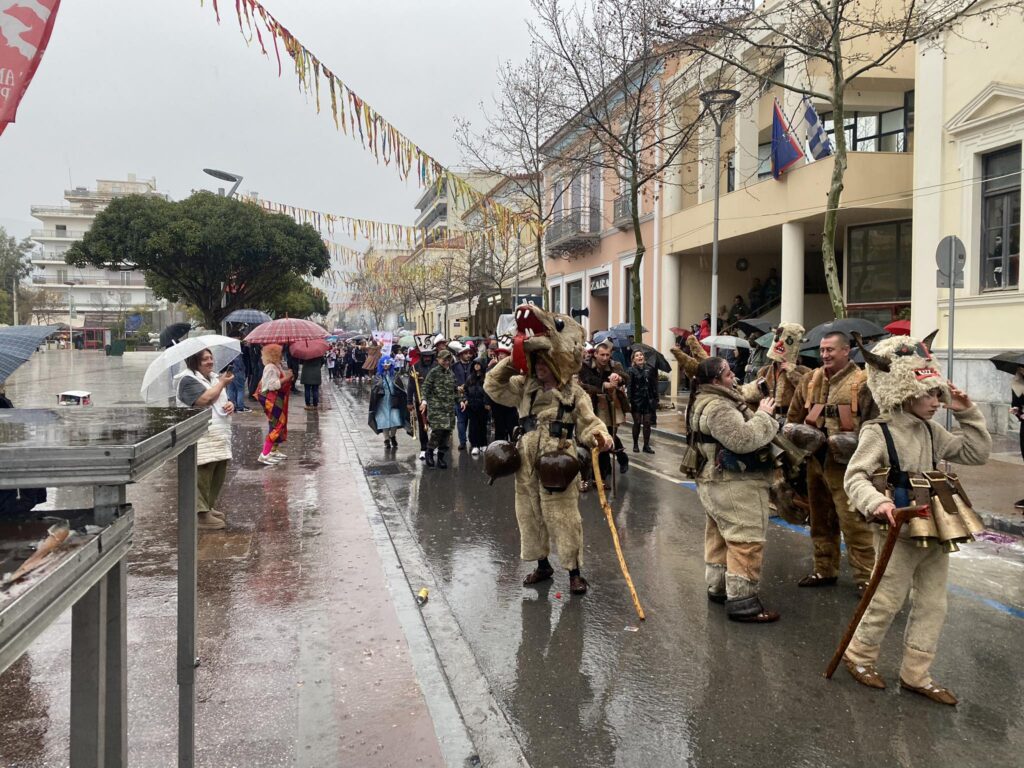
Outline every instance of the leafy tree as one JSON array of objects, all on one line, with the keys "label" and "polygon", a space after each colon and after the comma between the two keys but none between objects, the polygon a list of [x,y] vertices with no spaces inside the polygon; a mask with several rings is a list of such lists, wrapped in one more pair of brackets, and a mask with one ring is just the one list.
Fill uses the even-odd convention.
[{"label": "leafy tree", "polygon": [[321,276],[330,268],[329,253],[317,231],[310,225],[300,225],[286,215],[269,213],[251,204],[206,192],[199,192],[177,203],[155,196],[131,195],[114,200],[99,216],[83,240],[68,250],[65,261],[80,268],[87,265],[116,270],[128,264],[143,271],[156,296],[177,302],[184,301],[196,308],[208,328],[217,328],[222,318],[235,309],[265,306],[281,293],[282,279]]},{"label": "leafy tree", "polygon": [[[4,228],[0,226],[0,324],[18,324],[21,320],[13,317],[13,291],[18,290],[19,301],[28,296],[20,282],[30,274],[31,266],[29,255],[35,247],[35,243],[27,237],[20,241],[8,234]],[[19,308],[19,314],[24,317],[26,313]]]}]

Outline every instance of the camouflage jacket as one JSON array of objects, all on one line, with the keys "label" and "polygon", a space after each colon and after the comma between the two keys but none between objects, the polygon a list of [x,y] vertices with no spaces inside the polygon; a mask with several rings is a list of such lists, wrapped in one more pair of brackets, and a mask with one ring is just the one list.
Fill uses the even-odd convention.
[{"label": "camouflage jacket", "polygon": [[430,429],[452,430],[455,422],[455,409],[457,401],[455,378],[453,373],[442,365],[436,364],[430,370],[425,380],[421,386],[423,400],[427,403],[427,412],[426,416]]}]

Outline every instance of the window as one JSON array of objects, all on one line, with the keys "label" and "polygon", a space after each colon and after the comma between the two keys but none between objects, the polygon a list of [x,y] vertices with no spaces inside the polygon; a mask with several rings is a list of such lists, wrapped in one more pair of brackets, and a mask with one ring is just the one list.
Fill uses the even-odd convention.
[{"label": "window", "polygon": [[561,306],[561,286],[551,287],[551,311],[557,313],[562,311]]},{"label": "window", "polygon": [[910,220],[897,222],[851,227],[848,232],[847,282],[848,290],[848,300],[850,304],[909,301],[911,296],[911,270],[912,266],[911,245],[912,226]]},{"label": "window", "polygon": [[771,142],[758,145],[758,170],[757,174],[758,182],[772,177],[771,166]]},{"label": "window", "polygon": [[129,285],[131,281],[131,271],[120,271],[120,285]]},{"label": "window", "polygon": [[65,269],[58,268],[56,282],[59,284],[63,284],[69,281],[68,275],[68,271]]},{"label": "window", "polygon": [[560,221],[563,216],[563,209],[564,205],[563,196],[563,182],[559,180],[554,182],[552,189],[553,195],[552,199],[553,221]]},{"label": "window", "polygon": [[626,267],[623,273],[624,277],[623,284],[624,298],[623,305],[626,309],[623,322],[632,322],[634,306],[632,287],[632,281],[633,267]]},{"label": "window", "polygon": [[583,305],[582,294],[582,281],[575,281],[567,284],[566,303],[566,313],[573,309],[582,309]]},{"label": "window", "polygon": [[982,291],[1010,289],[1017,289],[1019,282],[1021,204],[1021,144],[983,156],[982,212],[982,233],[981,252],[983,257],[981,280]]},{"label": "window", "polygon": [[600,232],[601,228],[601,211],[602,189],[602,180],[603,176],[601,167],[594,167],[590,169],[589,178],[589,232]]},{"label": "window", "polygon": [[[849,151],[867,152],[905,152],[911,150],[908,140],[913,128],[913,91],[904,94],[904,107],[886,111],[857,111],[846,114],[844,124],[847,147]],[[831,113],[823,113],[822,118],[826,132],[834,141],[835,127]]]},{"label": "window", "polygon": [[726,159],[726,182],[727,192],[731,192],[735,191],[735,150],[728,152]]}]

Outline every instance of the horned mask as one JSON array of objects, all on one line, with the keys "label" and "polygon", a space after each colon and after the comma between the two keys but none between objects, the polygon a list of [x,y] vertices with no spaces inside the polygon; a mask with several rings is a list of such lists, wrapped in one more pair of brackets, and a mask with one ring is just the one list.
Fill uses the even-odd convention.
[{"label": "horned mask", "polygon": [[897,411],[908,400],[920,397],[934,390],[938,391],[940,400],[947,405],[951,399],[947,381],[936,365],[929,350],[937,330],[922,341],[918,341],[908,336],[894,336],[878,342],[870,352],[866,349],[859,334],[854,334],[854,339],[867,364],[867,384],[882,413]]}]

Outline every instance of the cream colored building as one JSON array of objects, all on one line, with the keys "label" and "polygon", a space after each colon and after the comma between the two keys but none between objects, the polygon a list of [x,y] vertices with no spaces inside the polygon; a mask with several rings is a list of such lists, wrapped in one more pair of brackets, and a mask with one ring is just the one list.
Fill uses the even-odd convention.
[{"label": "cream colored building", "polygon": [[946,235],[960,237],[966,252],[963,288],[955,290],[953,378],[984,406],[991,430],[1002,432],[1008,427],[1009,375],[997,372],[987,358],[1002,351],[1024,349],[1021,331],[1024,320],[1024,286],[1020,279],[1020,240],[1022,172],[1021,150],[1024,137],[1024,19],[1010,15],[993,25],[981,20],[968,24],[962,36],[948,36],[941,51],[930,45],[921,45],[916,56],[916,133],[913,265],[913,333],[923,335],[940,328],[934,350],[945,367],[949,342],[949,290],[936,288],[936,248]]},{"label": "cream colored building", "polygon": [[107,326],[132,309],[142,307],[150,311],[167,310],[167,302],[155,299],[152,291],[146,287],[143,273],[126,263],[121,270],[111,271],[94,267],[78,268],[65,263],[65,254],[72,245],[82,239],[100,213],[116,198],[134,194],[164,196],[157,190],[156,179],[137,179],[134,174],[129,174],[127,180],[98,180],[95,189],[77,187],[64,191],[65,206],[32,205],[30,214],[41,221],[41,227],[32,231],[31,236],[43,248],[33,253],[30,280],[34,288],[44,288],[54,294],[53,313],[65,321],[71,309],[73,328]]}]

